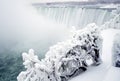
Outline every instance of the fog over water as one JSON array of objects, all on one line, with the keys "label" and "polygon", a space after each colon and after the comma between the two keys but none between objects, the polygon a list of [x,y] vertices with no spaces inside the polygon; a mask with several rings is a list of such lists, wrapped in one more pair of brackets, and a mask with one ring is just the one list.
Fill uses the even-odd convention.
[{"label": "fog over water", "polygon": [[40,51],[41,51],[45,53],[49,47],[50,45],[54,44],[62,39],[64,39],[67,34],[68,29],[62,25],[55,24],[54,22],[50,21],[39,15],[34,7],[27,1],[19,0],[20,1],[14,0],[1,0],[0,3],[0,52],[8,50],[17,51],[22,51],[27,49],[28,50],[29,48],[33,48],[40,53]]},{"label": "fog over water", "polygon": [[64,25],[59,25],[45,18],[39,14],[38,13],[37,11],[31,4],[28,0],[27,1],[21,0],[0,0],[0,81],[17,81],[16,77],[17,77],[20,72],[25,69],[24,68],[22,62],[22,52],[24,52],[28,51],[28,49],[32,48],[36,51],[34,52],[40,57],[38,58],[43,58],[45,53],[46,53],[50,46],[57,43],[59,41],[61,41],[67,39],[69,29],[68,28],[63,26]]}]

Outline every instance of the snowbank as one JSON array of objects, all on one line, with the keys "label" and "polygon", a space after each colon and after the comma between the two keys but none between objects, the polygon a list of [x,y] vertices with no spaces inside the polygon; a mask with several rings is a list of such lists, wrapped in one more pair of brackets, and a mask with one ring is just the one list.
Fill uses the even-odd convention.
[{"label": "snowbank", "polygon": [[120,71],[120,68],[114,67],[112,66],[109,70],[107,74],[107,75],[103,81],[119,81],[120,79],[120,73],[119,75]]},{"label": "snowbank", "polygon": [[[70,81],[97,81],[95,80],[100,81],[104,81],[102,80],[107,81],[119,81],[119,75],[120,74],[116,74],[119,73],[119,69],[113,67],[112,64],[112,57],[111,59],[112,55],[112,50],[114,38],[116,34],[120,32],[120,30],[110,29],[109,30],[105,30],[101,32],[101,33],[103,40],[102,55],[102,62],[103,60],[102,64],[96,67],[89,67],[87,71],[82,74],[81,73],[78,77],[77,75],[76,77],[71,79]],[[108,75],[111,75],[109,78]],[[118,72],[116,73],[117,70]],[[117,78],[118,80],[116,80]]]}]

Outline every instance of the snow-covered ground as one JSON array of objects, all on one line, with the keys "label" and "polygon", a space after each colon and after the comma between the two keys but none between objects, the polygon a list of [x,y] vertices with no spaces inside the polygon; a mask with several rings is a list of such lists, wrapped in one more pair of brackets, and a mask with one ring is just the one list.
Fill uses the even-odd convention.
[{"label": "snow-covered ground", "polygon": [[114,67],[111,65],[112,61],[111,57],[112,53],[113,37],[114,39],[115,34],[120,32],[119,30],[109,29],[110,30],[105,30],[101,33],[104,40],[103,43],[102,57],[103,63],[100,65],[96,67],[92,67],[88,68],[89,69],[85,72],[76,77],[73,78],[69,81],[120,81],[120,73],[119,75],[120,71],[120,68]]},{"label": "snow-covered ground", "polygon": [[[108,30],[103,30],[101,33],[101,34],[103,38],[102,56],[102,61],[103,61],[101,65],[97,66],[92,66],[88,67],[87,71],[86,71],[75,77],[69,80],[70,81],[97,81],[95,80],[100,81],[118,81],[120,80],[119,76],[120,68],[114,67],[112,64],[112,60],[111,56],[112,58],[113,44],[115,43],[113,43],[115,35],[120,32],[120,30],[110,29],[106,29]],[[51,65],[49,64],[50,62],[49,63],[50,58],[48,61],[47,59],[44,61],[40,62],[40,61],[36,55],[34,55],[34,50],[27,52],[29,53],[27,54],[28,53],[23,53],[23,59],[25,62],[23,63],[27,69],[27,70],[20,73],[18,77],[17,76],[18,81],[36,81],[39,76],[42,75],[44,75],[39,78],[43,77],[43,81],[51,81],[48,77],[48,80],[46,76],[49,76],[49,74],[46,74],[43,72],[42,71],[44,68],[45,72],[51,73],[50,67],[52,66],[49,66],[49,68],[45,66],[41,63],[43,62],[43,63],[47,62],[48,64],[46,65]],[[53,76],[52,79],[51,77],[52,81],[62,81],[64,80],[59,79],[61,80],[55,80]],[[53,56],[51,59],[54,59]],[[65,79],[64,81],[67,81]],[[40,81],[42,80],[41,78]]]}]

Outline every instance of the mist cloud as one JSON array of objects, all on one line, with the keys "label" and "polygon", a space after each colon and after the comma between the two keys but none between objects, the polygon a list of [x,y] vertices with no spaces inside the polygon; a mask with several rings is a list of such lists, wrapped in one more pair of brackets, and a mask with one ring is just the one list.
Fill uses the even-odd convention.
[{"label": "mist cloud", "polygon": [[0,3],[0,46],[1,44],[0,50],[1,48],[0,52],[2,52],[2,50],[8,50],[6,49],[15,50],[26,49],[33,48],[38,50],[39,51],[45,51],[45,49],[48,49],[50,45],[51,45],[62,39],[64,39],[65,35],[67,35],[68,29],[65,27],[61,25],[59,25],[48,20],[38,14],[36,10],[28,1],[19,0],[1,0]]}]

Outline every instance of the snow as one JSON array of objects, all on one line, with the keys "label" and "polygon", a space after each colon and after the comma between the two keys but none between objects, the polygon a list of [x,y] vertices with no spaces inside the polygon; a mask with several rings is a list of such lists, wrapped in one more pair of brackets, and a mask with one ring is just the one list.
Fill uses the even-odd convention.
[{"label": "snow", "polygon": [[[68,81],[97,81],[95,80],[100,81],[119,81],[119,78],[120,68],[113,67],[111,64],[112,60],[111,59],[112,52],[111,51],[113,43],[114,36],[117,35],[115,34],[120,32],[120,31],[112,29],[108,29],[110,30],[101,31],[103,32],[101,34],[104,40],[103,43],[104,46],[103,47],[102,57],[103,63],[100,65],[96,67],[90,66],[92,67],[89,67],[87,71],[83,73],[78,76],[73,78],[70,80]],[[35,52],[31,49],[29,51],[30,57],[33,56],[31,57],[35,57],[33,53]],[[37,66],[35,67],[40,68],[40,65],[38,64],[35,65]],[[19,80],[17,81],[24,81],[21,79]],[[44,68],[46,67],[42,66],[41,65],[41,69],[42,67]],[[23,56],[25,56],[25,53],[23,53]],[[32,77],[31,81],[34,81]],[[20,75],[23,77],[24,77],[24,75]],[[20,73],[23,74],[24,74],[24,72]],[[28,71],[27,73],[29,73]]]},{"label": "snow", "polygon": [[[103,43],[102,55],[102,59],[103,63],[100,65],[96,67],[92,66],[88,67],[86,72],[80,74],[80,75],[73,78],[68,81],[96,81],[96,80],[99,81],[119,81],[118,72],[119,74],[120,69],[112,66],[112,57],[111,59],[112,54],[113,40],[115,35],[120,32],[120,31],[113,29],[108,29],[110,30],[105,30],[101,32],[101,34],[104,40]],[[27,66],[27,71],[24,71],[20,73],[18,77],[18,81],[25,81],[23,80],[30,81],[28,80],[33,81],[37,80],[35,79],[39,80],[36,78],[41,78],[41,80],[40,81],[42,80],[47,81],[48,81],[50,80],[46,78],[49,76],[50,77],[52,81],[56,81],[54,77],[55,77],[55,76],[51,74],[52,70],[53,69],[49,69],[53,67],[52,65],[51,67],[52,60],[57,62],[58,63],[59,63],[55,58],[54,54],[51,56],[50,57],[51,53],[50,55],[46,55],[46,56],[45,60],[39,61],[36,55],[34,55],[34,50],[30,49],[28,53],[27,55],[27,53],[23,53],[23,60],[26,61],[22,64],[25,64],[25,62],[29,61],[28,64],[33,64],[32,67],[34,68],[31,68],[31,66],[24,65]],[[56,49],[56,48],[56,46],[53,46],[49,49],[52,50],[56,50],[54,49],[58,50],[57,51],[61,49],[61,47],[59,48]],[[65,58],[62,60],[70,62],[69,60],[72,60],[69,58]],[[58,46],[57,47],[61,45],[63,43],[58,43]],[[61,67],[59,66],[61,65],[57,64],[58,65],[54,67]],[[77,67],[77,66],[71,63],[71,65]],[[58,81],[60,81],[62,80],[58,78]],[[71,49],[70,47],[68,50]],[[70,41],[68,42],[67,40],[68,44]],[[45,65],[46,63],[47,65],[47,66]],[[54,53],[53,51],[51,52]],[[56,51],[55,54],[56,56]],[[50,61],[51,58],[51,63]],[[57,57],[59,57],[58,55]],[[31,77],[32,75],[32,79]],[[58,77],[57,75],[56,77]],[[24,78],[21,78],[22,77]]]},{"label": "snow", "polygon": [[103,81],[119,81],[120,79],[120,73],[119,75],[120,71],[120,68],[114,67],[112,66],[108,71],[107,75]]},{"label": "snow", "polygon": [[97,81],[95,80],[100,81],[119,81],[120,79],[120,73],[119,75],[120,71],[120,68],[118,68],[111,66],[108,65],[103,63],[104,64],[99,65],[101,66],[95,67],[90,67],[85,73],[81,74],[78,76],[74,78],[73,78],[70,80],[68,81]]},{"label": "snow", "polygon": [[92,62],[90,63],[93,64],[95,66],[101,64],[101,55],[102,43],[102,39],[99,31],[98,26],[97,26],[93,23],[92,23],[88,25],[83,29],[81,30],[74,30],[74,35],[73,33],[72,38],[63,42],[60,42],[53,46],[51,46],[49,50],[46,54],[45,58],[40,61],[39,61],[38,57],[34,54],[34,50],[32,49],[29,50],[28,53],[24,53],[22,54],[23,58],[23,64],[27,70],[20,73],[18,77],[17,76],[18,81],[33,81],[38,80],[49,81],[53,80],[54,81],[61,81],[65,80],[65,81],[75,76],[76,76],[82,72],[86,70],[89,65],[86,61],[87,60],[91,59]]},{"label": "snow", "polygon": [[[119,20],[120,14],[116,15],[116,16],[108,22],[99,27],[94,23],[89,24],[84,28],[80,30],[77,30],[73,28],[74,29],[72,32],[72,38],[62,42],[59,42],[55,45],[50,47],[49,51],[46,54],[45,58],[40,61],[36,55],[34,54],[34,50],[32,49],[29,50],[28,53],[24,53],[22,54],[23,58],[23,65],[25,66],[26,70],[27,71],[23,71],[17,76],[18,81],[68,81],[66,80],[75,81],[100,81],[105,81],[109,80],[109,77],[113,79],[110,79],[114,81],[119,81],[118,73],[117,73],[119,69],[115,69],[112,65],[112,55],[116,54],[116,52],[120,49],[113,49],[116,44],[119,43],[119,35],[116,36],[118,37],[115,37],[116,33],[119,33],[120,31],[118,31],[114,29],[119,29],[119,24],[120,24]],[[113,77],[111,73],[115,74]],[[115,43],[114,41],[118,40]],[[114,51],[116,51],[115,52],[111,52]],[[102,58],[101,56],[102,53]]]},{"label": "snow", "polygon": [[105,9],[109,8],[107,9],[112,8],[117,8],[118,6],[114,4],[108,4],[110,5],[106,5],[99,8],[104,8],[102,9],[107,8]]},{"label": "snow", "polygon": [[76,77],[71,79],[70,81],[97,81],[95,80],[100,81],[118,81],[120,80],[119,76],[120,78],[120,68],[113,67],[112,64],[112,57],[111,59],[112,55],[112,50],[114,37],[118,32],[119,34],[120,30],[108,29],[110,30],[106,30],[102,31],[102,34],[101,32],[104,41],[103,42],[102,58],[103,63],[100,65],[96,67],[90,67],[87,71],[82,74],[80,74],[80,75]]}]

